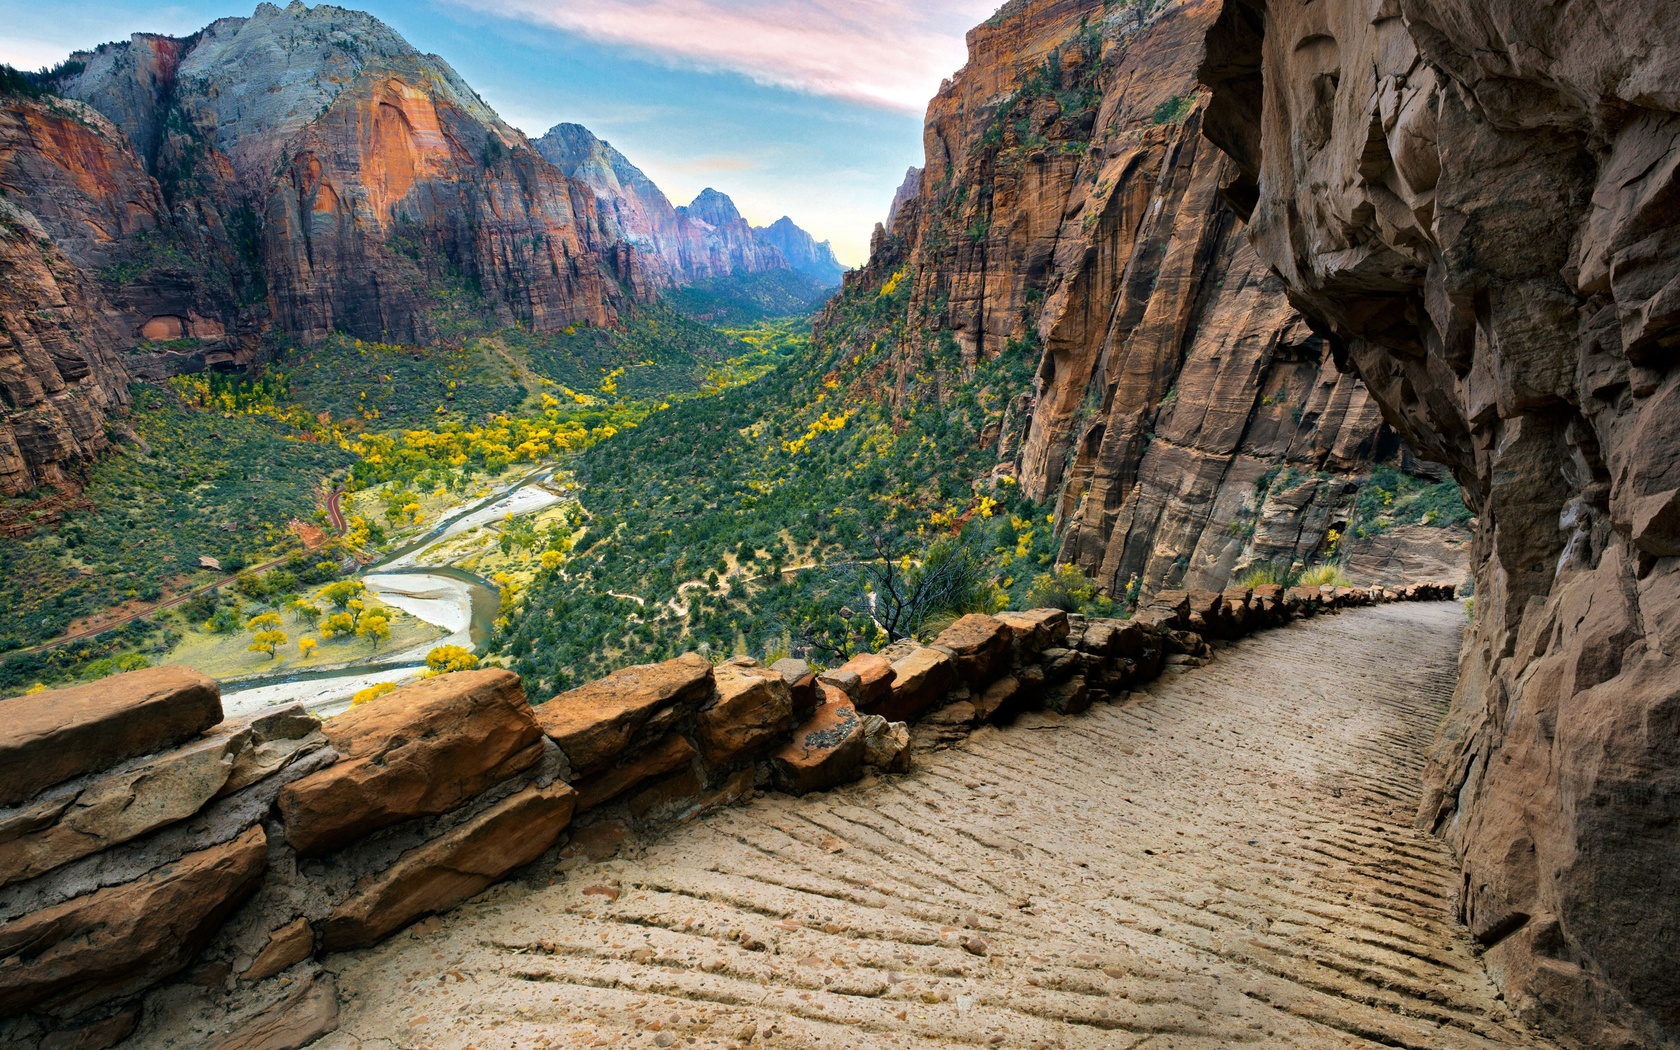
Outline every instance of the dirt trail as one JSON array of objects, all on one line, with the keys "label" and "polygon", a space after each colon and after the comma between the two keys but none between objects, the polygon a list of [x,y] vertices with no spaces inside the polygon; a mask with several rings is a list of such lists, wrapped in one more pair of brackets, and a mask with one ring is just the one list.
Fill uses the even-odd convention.
[{"label": "dirt trail", "polygon": [[1307,1048],[1547,1046],[1509,1016],[1452,917],[1453,864],[1441,844],[1410,829],[1422,753],[1452,689],[1464,613],[1454,604],[1367,609],[1274,631],[1222,652],[1211,667],[1164,679],[1130,701],[1069,719],[1039,714],[920,759],[916,772],[802,800],[773,796],[634,844],[616,860],[578,868],[550,888],[501,887],[438,923],[337,962],[343,1027],[318,1047],[833,1047]]}]

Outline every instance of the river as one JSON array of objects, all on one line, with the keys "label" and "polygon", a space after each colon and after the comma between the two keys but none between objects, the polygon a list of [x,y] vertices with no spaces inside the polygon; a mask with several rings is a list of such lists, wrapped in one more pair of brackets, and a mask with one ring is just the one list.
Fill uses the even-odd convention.
[{"label": "river", "polygon": [[482,578],[456,568],[425,566],[427,552],[473,528],[546,509],[563,500],[542,485],[553,477],[552,467],[533,474],[487,498],[443,516],[432,530],[392,551],[355,575],[383,602],[447,632],[446,638],[332,670],[302,671],[241,681],[224,691],[223,704],[227,717],[240,717],[299,702],[318,714],[332,715],[348,708],[354,693],[381,683],[406,683],[423,675],[426,655],[438,645],[458,645],[476,652],[485,645],[500,614],[500,591]]}]

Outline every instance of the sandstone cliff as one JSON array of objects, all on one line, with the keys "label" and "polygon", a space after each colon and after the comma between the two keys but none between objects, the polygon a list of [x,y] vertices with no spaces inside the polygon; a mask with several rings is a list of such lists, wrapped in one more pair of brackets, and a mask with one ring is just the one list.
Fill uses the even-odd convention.
[{"label": "sandstone cliff", "polygon": [[77,267],[52,244],[39,220],[0,194],[0,392],[0,495],[17,495],[43,484],[69,486],[66,466],[91,459],[108,449],[107,421],[128,404],[126,376],[115,352],[120,340],[107,319],[108,308]]},{"label": "sandstone cliff", "polygon": [[1075,0],[1017,0],[969,35],[970,61],[940,92],[927,111],[925,170],[910,172],[862,280],[883,282],[901,268],[916,285],[909,315],[925,334],[900,352],[898,395],[944,340],[953,340],[964,364],[1023,355],[1037,365],[1033,388],[1016,399],[999,439],[1000,473],[1014,474],[1029,496],[1055,503],[1065,560],[1077,564],[1110,593],[1181,586],[1221,588],[1238,568],[1259,563],[1309,563],[1330,553],[1333,531],[1347,531],[1358,489],[1374,461],[1416,468],[1358,379],[1341,373],[1328,344],[1301,319],[1244,238],[1218,188],[1231,167],[1200,135],[1201,97],[1195,78],[1203,34],[1217,12],[1213,2],[1111,5]]},{"label": "sandstone cliff", "polygon": [[177,226],[222,228],[212,240],[243,249],[245,277],[227,283],[261,286],[266,318],[239,317],[237,295],[225,296],[219,324],[270,324],[309,339],[340,330],[373,338],[427,339],[438,294],[468,287],[495,316],[549,332],[577,321],[605,322],[636,281],[633,260],[600,242],[593,225],[594,195],[541,160],[522,135],[501,121],[440,57],[423,55],[372,16],[327,5],[285,7],[262,3],[251,17],[221,19],[186,41],[144,36],[73,57],[85,67],[53,86],[104,111],[126,133],[179,212],[212,217],[207,225],[181,213]]},{"label": "sandstone cliff", "polygon": [[610,243],[626,243],[636,250],[644,272],[660,287],[686,285],[718,278],[790,268],[809,275],[827,285],[836,285],[843,270],[826,242],[819,244],[787,216],[769,227],[749,228],[728,196],[709,189],[686,208],[675,207],[657,185],[617,149],[579,124],[559,124],[533,143],[534,149],[569,178],[588,186],[598,200],[596,226]]},{"label": "sandstone cliff", "polygon": [[1286,281],[1292,301],[1328,332],[1412,446],[1450,466],[1479,515],[1476,549],[1477,602],[1456,697],[1434,751],[1420,823],[1454,842],[1463,858],[1463,914],[1516,1005],[1582,1047],[1656,1047],[1680,1043],[1680,837],[1680,679],[1673,660],[1680,643],[1680,292],[1680,176],[1680,59],[1664,42],[1680,38],[1680,7],[1655,0],[1572,5],[1493,0],[1224,0],[1201,76],[1215,90],[1205,127],[1238,164],[1225,191],[1250,220],[1249,234],[1266,265]]}]

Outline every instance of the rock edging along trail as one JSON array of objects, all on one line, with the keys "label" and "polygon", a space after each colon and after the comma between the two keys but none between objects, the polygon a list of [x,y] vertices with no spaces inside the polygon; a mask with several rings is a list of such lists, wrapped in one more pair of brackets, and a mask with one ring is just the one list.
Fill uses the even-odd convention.
[{"label": "rock edging along trail", "polygon": [[1008,729],[983,728],[958,747],[924,755],[911,775],[728,810],[574,868],[559,886],[509,887],[373,952],[327,962],[341,995],[340,1032],[321,1046],[542,1046],[875,1048],[941,1046],[1209,1050],[1239,1046],[1323,1049],[1396,1045],[1421,1050],[1548,1046],[1508,1013],[1453,913],[1454,864],[1447,848],[1410,828],[1425,748],[1451,691],[1464,616],[1454,605],[1391,606],[1266,635],[1222,653],[1206,670],[1163,678],[1121,704],[1101,705],[1080,718],[1029,712]]},{"label": "rock edging along trail", "polygon": [[[660,826],[774,788],[797,795],[855,781],[868,769],[906,770],[913,736],[924,749],[955,741],[979,725],[1041,708],[1069,715],[1153,681],[1165,668],[1187,669],[1209,660],[1208,636],[1231,638],[1327,609],[1388,600],[1446,598],[1451,589],[1420,585],[1405,592],[1248,590],[1167,595],[1129,621],[1086,619],[1051,610],[964,617],[929,647],[903,641],[817,677],[797,660],[766,669],[742,658],[715,667],[693,654],[659,665],[629,668],[531,709],[517,676],[498,670],[454,674],[405,688],[322,723],[297,708],[225,723],[215,683],[182,668],[151,669],[84,687],[0,701],[0,768],[32,774],[0,786],[0,1041],[19,1046],[56,1045],[75,1031],[79,1046],[108,1046],[90,1033],[138,1024],[141,996],[161,985],[145,1012],[176,1039],[195,1029],[263,1033],[302,1017],[329,1023],[321,959],[376,944],[425,916],[447,911],[515,872],[556,872],[562,849],[585,850],[623,828]],[[299,996],[300,979],[320,993]]]}]

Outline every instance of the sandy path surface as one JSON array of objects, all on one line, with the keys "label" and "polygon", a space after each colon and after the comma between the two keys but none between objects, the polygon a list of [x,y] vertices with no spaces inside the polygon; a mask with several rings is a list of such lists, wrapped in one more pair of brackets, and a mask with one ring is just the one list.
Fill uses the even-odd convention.
[{"label": "sandy path surface", "polygon": [[340,1031],[315,1045],[334,1048],[809,1047],[1330,1048],[1400,1046],[1422,1050],[1545,1045],[1509,1016],[1452,916],[1453,863],[1441,844],[1410,829],[1422,752],[1452,690],[1463,611],[1455,604],[1366,609],[1266,633],[1221,653],[1211,667],[1165,678],[1131,700],[1068,719],[1038,714],[920,759],[915,772],[800,800],[775,795],[630,844],[616,859],[577,868],[546,887],[506,886],[373,950],[330,960],[343,1002]]}]

